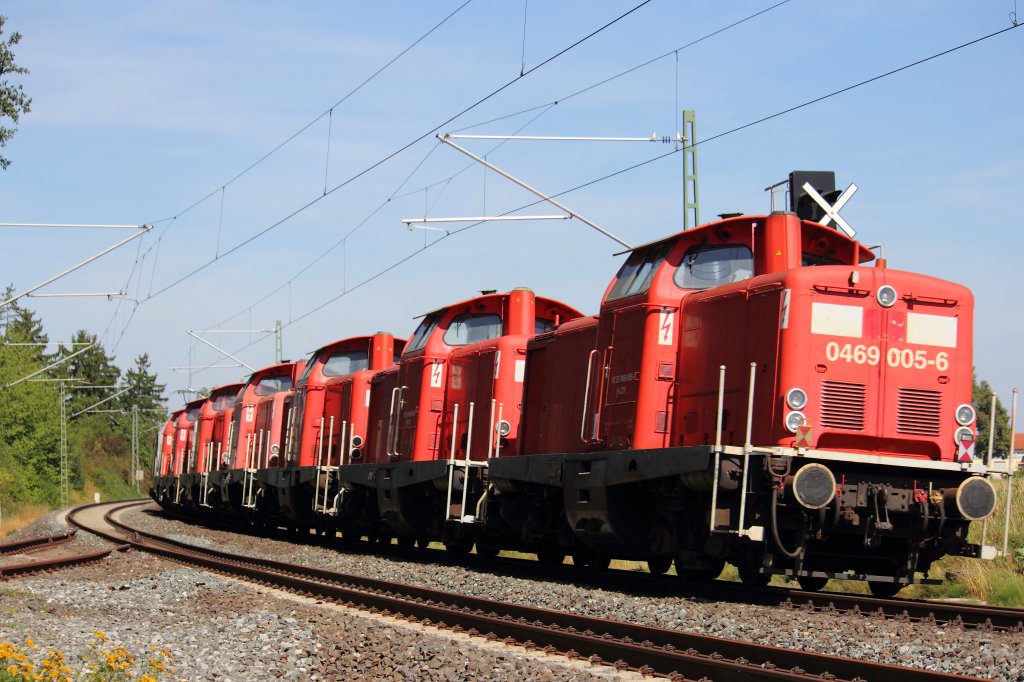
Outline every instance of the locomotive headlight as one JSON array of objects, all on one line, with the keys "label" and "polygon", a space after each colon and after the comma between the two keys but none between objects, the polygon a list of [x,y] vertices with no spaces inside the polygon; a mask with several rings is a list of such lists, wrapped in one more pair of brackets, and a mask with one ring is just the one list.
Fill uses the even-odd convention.
[{"label": "locomotive headlight", "polygon": [[351,448],[357,449],[361,447],[363,443],[362,437],[358,435],[354,435],[351,439]]},{"label": "locomotive headlight", "polygon": [[890,285],[884,285],[879,288],[876,294],[876,299],[881,306],[887,308],[892,307],[898,299],[898,294],[895,288]]},{"label": "locomotive headlight", "polygon": [[955,431],[954,438],[955,443],[959,444],[961,442],[965,440],[973,440],[973,432],[969,427],[964,426],[959,428]]},{"label": "locomotive headlight", "polygon": [[968,404],[962,404],[956,408],[955,414],[955,418],[958,424],[965,427],[975,422],[976,414],[972,405]]},{"label": "locomotive headlight", "polygon": [[511,425],[508,421],[504,420],[499,420],[496,426],[496,431],[499,437],[504,438],[510,434],[511,430]]},{"label": "locomotive headlight", "polygon": [[274,456],[278,455],[280,450],[279,445],[275,444],[271,446],[270,450],[270,454]]},{"label": "locomotive headlight", "polygon": [[791,388],[786,395],[786,405],[793,410],[801,410],[807,405],[808,399],[806,392],[799,388]]},{"label": "locomotive headlight", "polygon": [[785,418],[785,425],[788,430],[793,433],[797,432],[798,428],[806,423],[806,417],[801,411],[790,411]]}]

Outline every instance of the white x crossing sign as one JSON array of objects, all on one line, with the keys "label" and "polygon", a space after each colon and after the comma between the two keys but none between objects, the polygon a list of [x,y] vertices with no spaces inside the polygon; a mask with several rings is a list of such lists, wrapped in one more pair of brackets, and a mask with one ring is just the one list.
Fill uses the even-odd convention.
[{"label": "white x crossing sign", "polygon": [[858,189],[856,185],[851,183],[849,187],[841,193],[834,204],[829,204],[827,200],[808,182],[803,185],[803,190],[821,207],[825,214],[820,222],[824,225],[828,225],[829,221],[835,221],[838,227],[851,238],[855,237],[856,231],[839,215],[839,211],[855,193]]}]

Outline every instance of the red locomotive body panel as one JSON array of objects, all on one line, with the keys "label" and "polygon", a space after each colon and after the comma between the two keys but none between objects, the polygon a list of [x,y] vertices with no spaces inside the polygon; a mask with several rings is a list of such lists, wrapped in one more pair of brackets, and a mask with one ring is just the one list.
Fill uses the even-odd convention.
[{"label": "red locomotive body panel", "polygon": [[194,469],[194,455],[197,435],[196,428],[201,408],[205,398],[188,402],[179,416],[175,428],[174,456],[173,474],[191,473]]},{"label": "red locomotive body panel", "polygon": [[[255,465],[258,461],[269,458],[271,447],[276,444],[280,449],[282,404],[276,411],[278,418],[274,419],[273,401],[266,401],[276,394],[290,391],[297,376],[305,368],[305,362],[284,363],[263,368],[253,373],[239,393],[232,417],[231,443],[229,448],[231,458],[227,468],[238,469]],[[260,428],[258,430],[257,407],[262,407]]]},{"label": "red locomotive body panel", "polygon": [[160,442],[158,476],[164,476],[171,474],[173,470],[174,453],[178,420],[184,410],[175,410],[171,415],[165,424],[162,431],[162,437]]},{"label": "red locomotive body panel", "polygon": [[[472,343],[473,330],[461,331],[461,324],[471,325],[481,319],[473,313],[463,313],[453,319],[444,338],[454,348],[449,356],[449,370],[445,388],[445,414],[442,438],[444,450],[437,455],[442,459],[453,455],[457,458],[484,461],[491,457],[514,455],[519,452],[527,344],[535,335],[579,317],[579,312],[550,299],[536,297],[531,290],[519,288],[501,297],[501,328],[490,328],[488,335],[497,331],[498,336]],[[474,413],[470,419],[470,405]]]},{"label": "red locomotive body panel", "polygon": [[[854,264],[868,255],[857,243],[814,222],[786,226],[800,231],[801,238],[787,240],[785,249],[777,245],[774,260],[782,270],[758,276],[742,284],[694,293],[685,299],[679,379],[680,407],[676,414],[674,445],[696,445],[715,442],[719,366],[727,366],[722,428],[724,445],[742,445],[745,439],[751,363],[756,363],[752,443],[952,462],[956,452],[954,411],[959,404],[970,403],[973,298],[965,287],[926,276]],[[794,412],[804,421],[800,443],[785,421]],[[894,299],[886,307],[876,293],[884,286],[894,287]],[[787,404],[787,394],[797,388],[806,396],[805,404]],[[815,267],[794,267],[793,261]]]},{"label": "red locomotive body panel", "polygon": [[236,383],[222,386],[214,389],[207,400],[202,404],[197,450],[196,472],[201,473],[223,469],[223,460],[227,453],[232,414],[242,384]]},{"label": "red locomotive body panel", "polygon": [[520,430],[521,446],[517,454],[562,453],[579,451],[583,446],[581,432],[587,376],[587,362],[596,345],[598,321],[597,316],[589,316],[566,322],[551,332],[539,335],[530,341],[527,348],[524,406],[525,415]]},{"label": "red locomotive body panel", "polygon": [[[351,459],[360,460],[362,442],[365,438],[369,400],[369,381],[375,373],[394,364],[396,354],[401,352],[405,342],[386,332],[379,332],[372,336],[355,337],[339,341],[318,349],[309,361],[296,389],[296,405],[288,451],[288,463],[302,467],[339,464],[342,452],[357,454]],[[342,429],[347,443],[342,444]]]},{"label": "red locomotive body panel", "polygon": [[[509,293],[485,295],[427,314],[406,346],[397,366],[378,374],[372,381],[368,452],[375,463],[446,459],[450,454],[452,419],[455,404],[460,403],[460,413],[454,429],[458,449],[464,449],[469,427],[468,402],[474,402],[474,431],[482,435],[482,442],[470,443],[475,458],[486,459],[491,401],[500,402],[508,414],[502,418],[514,429],[518,422],[521,404],[523,369],[517,371],[517,360],[523,361],[527,339],[538,331],[579,316],[578,312],[554,300],[537,297],[530,291],[519,289]],[[506,441],[510,446],[515,438]]]}]

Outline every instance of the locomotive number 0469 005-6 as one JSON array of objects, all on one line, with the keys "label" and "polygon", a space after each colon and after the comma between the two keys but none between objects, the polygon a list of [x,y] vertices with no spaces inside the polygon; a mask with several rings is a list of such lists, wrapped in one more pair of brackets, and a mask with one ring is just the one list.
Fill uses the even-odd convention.
[{"label": "locomotive number 0469 005-6", "polygon": [[[927,350],[919,349],[915,350],[891,347],[885,353],[885,360],[887,365],[894,368],[901,367],[909,369],[925,369],[932,366],[939,371],[946,371],[949,367],[949,352],[942,351],[937,353],[932,357]],[[826,346],[826,359],[830,362],[842,361],[855,364],[878,365],[882,359],[882,351],[879,346],[871,344],[841,344],[835,341],[830,341]]]}]

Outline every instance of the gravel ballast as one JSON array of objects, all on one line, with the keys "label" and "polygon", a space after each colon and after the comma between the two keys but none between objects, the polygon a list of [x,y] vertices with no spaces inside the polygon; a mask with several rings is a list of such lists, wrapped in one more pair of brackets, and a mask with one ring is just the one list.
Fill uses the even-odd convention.
[{"label": "gravel ballast", "polygon": [[969,630],[953,625],[945,626],[743,604],[709,602],[681,597],[653,597],[612,592],[592,587],[505,576],[444,564],[443,552],[429,552],[436,560],[410,560],[279,541],[223,531],[188,524],[139,509],[121,516],[124,521],[142,530],[171,535],[198,545],[211,543],[219,549],[346,573],[376,577],[485,598],[781,647],[997,680],[1024,680],[1024,653],[1019,634]]},{"label": "gravel ballast", "polygon": [[[210,680],[503,680],[608,680],[639,679],[638,675],[618,673],[614,670],[439,631],[291,595],[187,568],[135,551],[117,553],[97,564],[9,581],[0,585],[0,640],[20,645],[29,637],[39,646],[59,648],[77,671],[96,648],[123,646],[139,660],[165,649],[174,667],[165,679]],[[46,516],[23,535],[43,535],[55,520]],[[81,530],[75,542],[86,546],[110,544]],[[198,537],[195,544],[208,544],[214,540]],[[194,536],[186,526],[180,535]],[[96,631],[107,639],[100,643]]]}]

